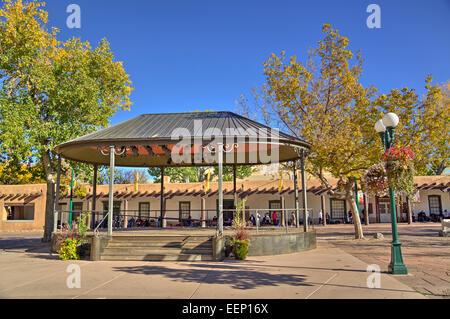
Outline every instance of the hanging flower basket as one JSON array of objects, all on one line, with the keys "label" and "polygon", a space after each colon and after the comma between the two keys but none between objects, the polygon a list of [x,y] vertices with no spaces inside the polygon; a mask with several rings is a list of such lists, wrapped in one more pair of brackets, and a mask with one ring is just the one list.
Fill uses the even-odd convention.
[{"label": "hanging flower basket", "polygon": [[381,158],[385,163],[385,167],[389,185],[394,191],[409,196],[413,195],[417,192],[414,182],[414,176],[415,172],[412,160],[414,158],[414,154],[411,148],[407,147],[392,147],[385,151]]},{"label": "hanging flower basket", "polygon": [[381,162],[370,167],[365,174],[362,179],[362,187],[364,191],[371,195],[376,196],[383,196],[387,195],[388,189],[388,180],[387,173],[385,167]]}]

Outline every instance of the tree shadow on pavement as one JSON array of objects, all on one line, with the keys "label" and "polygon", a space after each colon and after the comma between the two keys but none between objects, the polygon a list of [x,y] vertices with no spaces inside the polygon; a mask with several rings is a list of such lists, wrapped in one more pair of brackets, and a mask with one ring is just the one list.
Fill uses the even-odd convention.
[{"label": "tree shadow on pavement", "polygon": [[[254,264],[255,260],[250,261],[246,262],[245,266],[243,264],[240,270],[244,267],[248,268],[248,270],[252,271],[256,271],[251,267],[263,267],[269,269],[269,268],[278,269],[284,268],[287,269],[301,269],[310,270],[333,271],[358,272],[367,273],[367,270],[363,269],[339,268],[331,268],[315,267],[297,266],[293,266],[271,265],[266,263],[262,264]],[[215,268],[230,269],[235,269],[237,266],[233,266],[224,264],[219,264],[214,266]],[[193,263],[188,266],[194,267],[205,268],[209,268],[212,266],[209,264],[205,264]]]},{"label": "tree shadow on pavement", "polygon": [[202,268],[178,269],[170,268],[162,266],[150,265],[148,266],[122,267],[114,267],[115,270],[134,274],[138,274],[164,276],[178,282],[188,282],[229,285],[231,288],[240,290],[253,289],[259,287],[265,287],[285,285],[296,286],[313,286],[305,282],[307,276],[292,274],[277,274],[256,270],[246,270],[238,266],[226,269],[213,265],[209,265],[209,269]]},{"label": "tree shadow on pavement", "polygon": [[43,243],[40,238],[32,238],[14,237],[10,237],[5,239],[3,238],[0,239],[0,250],[7,252],[12,252],[33,253],[49,253],[51,244],[49,243]]}]

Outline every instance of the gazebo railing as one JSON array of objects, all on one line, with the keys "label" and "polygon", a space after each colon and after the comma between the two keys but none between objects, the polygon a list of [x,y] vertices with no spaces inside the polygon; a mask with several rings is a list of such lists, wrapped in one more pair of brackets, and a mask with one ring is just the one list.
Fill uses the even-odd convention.
[{"label": "gazebo railing", "polygon": [[[193,227],[202,228],[217,228],[217,209],[192,209],[188,211],[173,210],[167,209],[165,212],[166,228],[171,228]],[[248,227],[255,227],[257,231],[262,227],[268,226],[277,227],[296,227],[296,210],[291,208],[281,209],[247,209],[240,212],[245,214],[245,220]],[[134,229],[140,229],[161,227],[161,210],[118,210],[113,213],[113,229],[117,230]],[[57,230],[69,229],[78,223],[78,217],[83,216],[87,216],[86,223],[89,229],[97,232],[108,229],[108,211],[69,211],[65,210],[56,212],[57,220]],[[224,209],[224,226],[232,226],[232,220],[236,213],[236,209]],[[299,225],[303,224],[303,209],[299,209]],[[275,212],[278,215],[275,223],[273,219]],[[311,216],[309,216],[309,221],[311,226]],[[255,219],[251,218],[252,214]],[[281,219],[283,215],[284,220]]]}]

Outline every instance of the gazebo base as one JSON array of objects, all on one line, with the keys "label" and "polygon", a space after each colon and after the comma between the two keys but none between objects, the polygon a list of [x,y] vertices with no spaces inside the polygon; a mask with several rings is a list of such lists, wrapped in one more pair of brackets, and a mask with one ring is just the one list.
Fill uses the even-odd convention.
[{"label": "gazebo base", "polygon": [[[112,237],[89,235],[91,244],[90,253],[90,260],[136,260],[159,261],[219,261],[225,258],[226,245],[234,232],[230,229],[225,229],[223,237],[217,237],[214,229],[154,229],[156,230],[133,231],[120,231],[114,232]],[[299,229],[289,229],[288,232],[273,227],[273,229],[260,230],[257,235],[255,230],[250,230],[250,237],[249,256],[277,255],[298,252],[316,248],[316,235],[315,231],[304,232]]]}]

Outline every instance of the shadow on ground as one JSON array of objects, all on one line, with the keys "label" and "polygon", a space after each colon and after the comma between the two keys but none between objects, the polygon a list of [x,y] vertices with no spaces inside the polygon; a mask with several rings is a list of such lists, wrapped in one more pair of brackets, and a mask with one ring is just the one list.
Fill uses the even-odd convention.
[{"label": "shadow on ground", "polygon": [[6,252],[14,252],[35,253],[49,253],[51,244],[49,243],[43,243],[40,238],[34,238],[12,237],[6,238],[0,238],[0,250],[4,250]]},{"label": "shadow on ground", "polygon": [[280,284],[294,286],[312,286],[311,284],[305,283],[306,275],[288,274],[274,274],[253,269],[246,269],[239,265],[233,266],[215,265],[209,264],[202,267],[198,264],[191,264],[192,268],[186,269],[175,269],[162,266],[152,265],[146,266],[124,267],[114,267],[115,270],[133,274],[156,275],[163,276],[181,282],[188,282],[229,285],[234,289],[246,290],[261,287],[279,286]]}]

